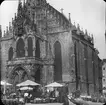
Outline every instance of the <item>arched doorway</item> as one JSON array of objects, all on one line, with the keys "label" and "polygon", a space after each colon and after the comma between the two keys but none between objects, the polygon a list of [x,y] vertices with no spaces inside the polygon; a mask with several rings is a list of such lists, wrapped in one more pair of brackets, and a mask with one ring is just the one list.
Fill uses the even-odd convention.
[{"label": "arched doorway", "polygon": [[20,39],[17,41],[16,49],[16,53],[17,57],[24,57],[25,55],[25,48],[24,50],[25,44],[22,38],[18,38]]},{"label": "arched doorway", "polygon": [[17,67],[11,74],[11,75],[10,79],[11,77],[11,82],[15,85],[28,79],[28,75],[26,71],[21,67]]},{"label": "arched doorway", "polygon": [[62,62],[61,49],[61,45],[59,41],[56,41],[54,45],[54,53],[55,57],[54,62],[54,81],[62,81]]}]

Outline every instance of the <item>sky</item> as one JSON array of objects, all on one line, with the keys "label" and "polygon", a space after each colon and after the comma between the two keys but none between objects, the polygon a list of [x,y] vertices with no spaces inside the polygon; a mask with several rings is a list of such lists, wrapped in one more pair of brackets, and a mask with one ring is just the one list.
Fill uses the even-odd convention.
[{"label": "sky", "polygon": [[[47,0],[48,3],[54,7],[59,11],[61,12],[61,8],[63,8],[63,12],[66,17],[68,18],[69,13],[71,13],[71,19],[72,23],[80,24],[81,30],[83,27],[83,30],[87,29],[88,33],[93,34],[94,36],[94,44],[95,48],[97,48],[99,52],[99,57],[102,59],[106,58],[106,50],[105,35],[104,35],[106,27],[105,26],[105,13],[106,3],[102,0]],[[17,11],[18,4],[18,0],[5,0],[0,6],[0,25],[2,25],[2,29],[5,30],[7,25],[8,27],[10,22],[12,21],[12,17],[14,17],[14,15]]]}]

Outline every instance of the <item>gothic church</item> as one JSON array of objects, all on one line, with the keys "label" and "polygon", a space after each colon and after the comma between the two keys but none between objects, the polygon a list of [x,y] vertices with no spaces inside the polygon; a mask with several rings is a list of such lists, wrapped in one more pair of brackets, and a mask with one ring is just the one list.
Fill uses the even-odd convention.
[{"label": "gothic church", "polygon": [[[17,13],[13,19],[12,17],[12,21],[7,28],[6,33],[5,31],[3,36],[0,30],[0,37],[1,37],[0,41],[1,45],[0,46],[1,78],[6,80],[10,83],[12,83],[15,87],[15,85],[28,79],[32,80],[43,85],[45,85],[55,81],[67,84],[69,89],[69,93],[77,89],[80,89],[82,94],[86,94],[90,95],[93,93],[97,93],[101,94],[102,92],[102,82],[101,61],[99,57],[98,56],[98,52],[94,47],[94,43],[93,36],[89,36],[87,30],[85,33],[81,30],[79,24],[77,27],[76,25],[71,23],[70,13],[69,15],[69,19],[66,18],[63,13],[61,13],[58,11],[53,7],[45,0],[27,0],[22,4],[21,0],[19,0],[18,8]],[[0,29],[1,31],[1,26]]]}]

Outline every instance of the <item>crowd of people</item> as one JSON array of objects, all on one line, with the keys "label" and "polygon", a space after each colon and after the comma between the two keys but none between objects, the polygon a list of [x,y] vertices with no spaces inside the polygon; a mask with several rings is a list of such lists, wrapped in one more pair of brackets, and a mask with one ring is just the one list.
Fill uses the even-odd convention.
[{"label": "crowd of people", "polygon": [[[19,90],[19,89],[14,93],[16,94],[11,93],[13,94],[9,93],[11,94],[6,93],[6,97],[9,99],[13,98],[11,99],[16,99],[21,102],[24,103],[28,103],[32,102],[33,103],[40,102],[44,103],[42,102],[46,103],[55,102],[62,103],[67,101],[67,103],[68,101],[66,98],[66,97],[68,94],[68,90],[65,86],[65,89],[64,87],[54,88],[51,89],[44,87],[37,86],[32,89],[34,90]],[[3,94],[2,95],[3,97]]]},{"label": "crowd of people", "polygon": [[[37,86],[34,88],[32,89],[34,90],[19,90],[19,89],[14,93],[16,94],[8,94],[6,93],[7,98],[9,99],[13,98],[11,99],[17,99],[17,101],[23,104],[28,103],[54,103],[52,102],[56,103],[54,102],[59,103],[63,103],[63,105],[69,105],[69,100],[76,105],[89,105],[86,100],[85,102],[81,97],[80,99],[80,92],[79,90],[74,92],[73,91],[71,98],[69,95],[68,88],[66,87],[52,88],[48,88]],[[4,96],[3,93],[3,91],[1,91],[1,95]],[[86,104],[83,104],[84,103]]]}]

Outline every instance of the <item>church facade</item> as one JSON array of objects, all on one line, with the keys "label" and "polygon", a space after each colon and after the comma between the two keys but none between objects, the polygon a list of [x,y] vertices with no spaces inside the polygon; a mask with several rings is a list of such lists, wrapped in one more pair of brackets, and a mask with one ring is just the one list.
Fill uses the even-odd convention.
[{"label": "church facade", "polygon": [[22,4],[20,0],[19,0],[18,9],[17,13],[13,19],[12,17],[12,25],[10,22],[10,24],[3,36],[3,38],[1,34],[1,41],[0,39],[1,46],[0,50],[1,56],[0,54],[1,70],[1,78],[6,80],[11,83],[15,86],[15,85],[28,79],[30,79],[34,81],[43,85],[45,85],[55,81],[67,84],[69,89],[69,92],[72,92],[76,90],[76,89],[80,89],[82,94],[92,95],[94,93],[102,94],[102,76],[101,61],[99,57],[98,56],[98,51],[94,48],[93,37],[92,35],[92,37],[88,35],[87,30],[85,33],[80,29],[79,24],[77,27],[71,23],[71,19],[69,14],[69,19],[66,18],[63,13],[61,13],[58,11],[44,0],[28,0]]}]

